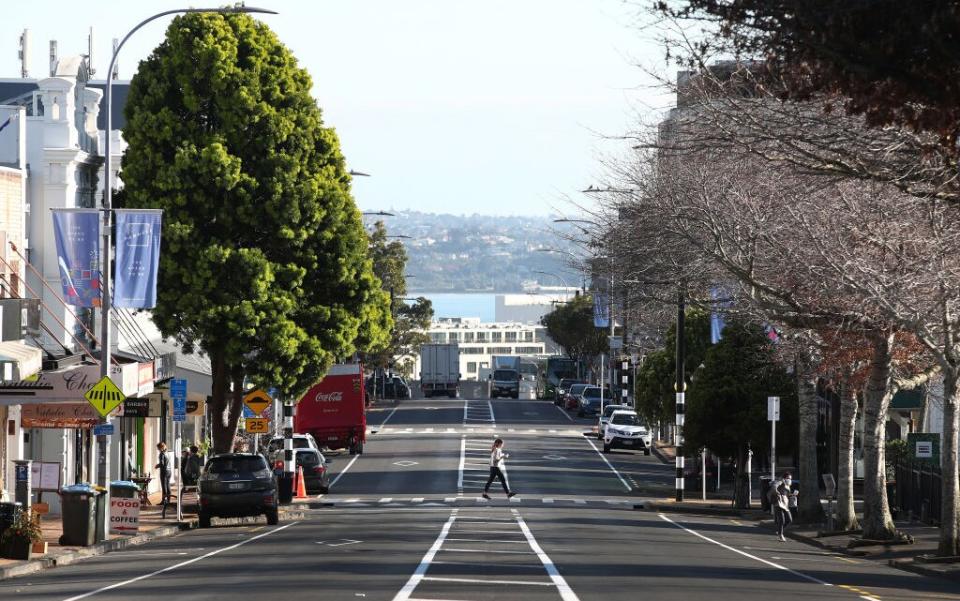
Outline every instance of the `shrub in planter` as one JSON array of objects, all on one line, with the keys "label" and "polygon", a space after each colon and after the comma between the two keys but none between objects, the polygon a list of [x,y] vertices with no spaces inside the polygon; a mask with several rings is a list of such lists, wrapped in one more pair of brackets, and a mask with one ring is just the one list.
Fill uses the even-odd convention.
[{"label": "shrub in planter", "polygon": [[19,512],[12,525],[4,531],[3,535],[0,539],[0,556],[11,559],[21,559],[28,560],[31,556],[33,543],[42,541],[42,533],[37,515],[33,511],[29,512]]}]

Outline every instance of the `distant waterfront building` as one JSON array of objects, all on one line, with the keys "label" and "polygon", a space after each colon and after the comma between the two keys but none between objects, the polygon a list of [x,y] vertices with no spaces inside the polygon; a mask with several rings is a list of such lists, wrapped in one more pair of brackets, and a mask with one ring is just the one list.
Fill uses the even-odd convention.
[{"label": "distant waterfront building", "polygon": [[[478,318],[442,318],[432,323],[428,332],[432,343],[458,343],[460,352],[460,372],[463,380],[476,380],[481,369],[490,367],[493,355],[507,355],[543,358],[561,353],[561,349],[547,335],[546,330],[542,325],[507,322],[483,322]],[[413,374],[416,379],[420,371],[420,363],[418,355],[414,362]]]},{"label": "distant waterfront building", "polygon": [[521,294],[499,294],[495,296],[495,322],[513,322],[529,324],[540,324],[542,317],[554,310],[557,303],[562,303],[571,299],[576,294],[577,288],[555,287],[540,287],[533,291]]}]

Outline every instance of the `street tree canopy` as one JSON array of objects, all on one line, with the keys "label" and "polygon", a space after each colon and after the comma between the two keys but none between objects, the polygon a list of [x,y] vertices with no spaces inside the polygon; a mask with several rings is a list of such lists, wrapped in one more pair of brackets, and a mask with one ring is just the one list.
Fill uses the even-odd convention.
[{"label": "street tree canopy", "polygon": [[593,299],[590,295],[577,295],[568,302],[557,304],[554,310],[543,317],[541,321],[551,339],[561,346],[569,357],[577,361],[583,361],[607,351],[608,347],[608,333],[605,329],[594,327]]},{"label": "street tree canopy", "polygon": [[325,125],[311,92],[311,78],[267,26],[244,14],[193,13],[174,18],[164,40],[140,66],[131,83],[125,109],[127,150],[122,161],[124,189],[117,203],[130,208],[163,208],[163,243],[154,320],[163,335],[176,337],[188,353],[201,350],[211,357],[213,381],[211,406],[214,451],[230,451],[240,411],[244,381],[277,387],[283,395],[296,396],[320,379],[336,359],[385,346],[391,322],[387,296],[373,272],[359,212],[350,193],[350,180],[335,132]]}]

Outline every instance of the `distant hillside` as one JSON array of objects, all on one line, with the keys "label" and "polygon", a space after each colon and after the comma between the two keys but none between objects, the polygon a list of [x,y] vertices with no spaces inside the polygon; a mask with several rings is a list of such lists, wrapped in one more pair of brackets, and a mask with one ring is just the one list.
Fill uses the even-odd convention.
[{"label": "distant hillside", "polygon": [[[561,278],[571,286],[579,286],[581,275],[569,265],[571,258],[564,253],[544,252],[536,249],[555,248],[577,253],[577,248],[551,233],[552,221],[550,217],[497,217],[480,215],[462,216],[413,212],[396,212],[394,217],[382,217],[390,234],[411,236],[403,240],[410,257],[406,273],[413,276],[408,282],[409,292],[521,292],[524,283],[537,282],[549,286],[561,285]],[[544,271],[561,277],[539,274],[535,271]]]}]

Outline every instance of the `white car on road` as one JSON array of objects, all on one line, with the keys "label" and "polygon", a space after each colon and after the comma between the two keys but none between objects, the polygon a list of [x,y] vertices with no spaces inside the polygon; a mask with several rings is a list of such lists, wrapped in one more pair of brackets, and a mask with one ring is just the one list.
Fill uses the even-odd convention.
[{"label": "white car on road", "polygon": [[599,419],[597,438],[603,440],[605,427],[606,427],[613,412],[620,410],[627,411],[631,409],[629,406],[620,404],[609,404],[604,406],[604,409]]},{"label": "white car on road", "polygon": [[652,436],[648,429],[642,424],[638,416],[634,411],[620,410],[612,413],[606,426],[603,439],[604,445],[603,449],[605,453],[615,448],[642,450],[645,455],[650,455],[651,451]]}]

